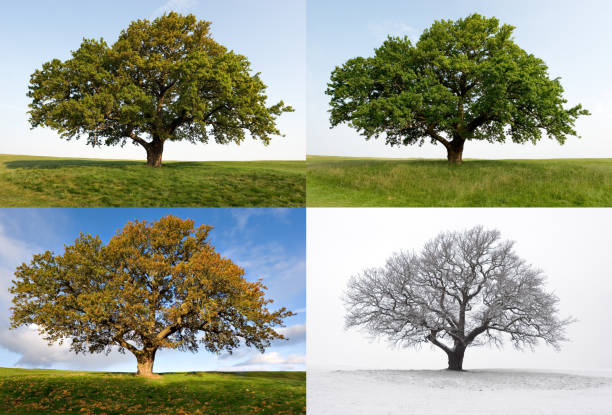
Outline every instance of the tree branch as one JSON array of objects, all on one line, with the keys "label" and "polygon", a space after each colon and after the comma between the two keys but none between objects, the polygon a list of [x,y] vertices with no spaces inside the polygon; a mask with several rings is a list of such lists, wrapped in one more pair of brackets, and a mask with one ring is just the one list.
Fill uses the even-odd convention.
[{"label": "tree branch", "polygon": [[432,331],[426,338],[427,340],[447,353],[452,353],[452,352],[449,347],[439,341],[436,336],[437,336],[437,331]]},{"label": "tree branch", "polygon": [[465,344],[468,345],[473,342],[476,337],[487,330],[488,326],[484,323],[483,325],[472,330],[465,338]]},{"label": "tree branch", "polygon": [[149,143],[132,132],[130,132],[129,135],[130,138],[135,142],[141,145],[146,148],[149,144]]},{"label": "tree branch", "polygon": [[431,137],[441,143],[448,149],[450,145],[450,143],[445,139],[433,130],[433,125],[429,124],[431,125],[428,125],[427,130],[426,130],[430,137]]},{"label": "tree branch", "polygon": [[113,341],[114,340],[122,347],[128,350],[135,355],[138,355],[141,351],[126,341],[123,337],[126,331],[122,331],[113,337]]},{"label": "tree branch", "polygon": [[466,128],[467,131],[471,133],[477,129],[479,127],[485,123],[492,120],[492,116],[491,118],[488,114],[481,114],[475,118],[470,122]]},{"label": "tree branch", "polygon": [[[169,125],[169,130],[171,134],[179,127],[186,122],[193,121],[193,117],[187,116],[185,110]],[[203,117],[202,121],[207,122],[210,118],[214,114],[224,108],[228,108],[226,104],[221,104],[210,111]]]},{"label": "tree branch", "polygon": [[180,327],[180,326],[182,322],[182,316],[179,316],[174,324],[172,324],[166,327],[156,335],[156,339],[158,340],[162,340],[166,338],[177,331],[178,327]]}]

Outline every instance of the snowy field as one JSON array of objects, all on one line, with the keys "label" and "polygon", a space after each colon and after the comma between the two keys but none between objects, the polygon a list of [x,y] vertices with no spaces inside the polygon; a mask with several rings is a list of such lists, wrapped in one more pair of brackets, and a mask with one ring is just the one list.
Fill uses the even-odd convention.
[{"label": "snowy field", "polygon": [[568,415],[573,414],[612,414],[612,372],[592,373],[569,373],[536,371],[492,369],[459,372],[424,370],[402,371],[307,371],[307,414],[312,415],[337,414],[399,414],[403,415],[420,414],[434,415],[451,413],[455,415],[542,414]]}]

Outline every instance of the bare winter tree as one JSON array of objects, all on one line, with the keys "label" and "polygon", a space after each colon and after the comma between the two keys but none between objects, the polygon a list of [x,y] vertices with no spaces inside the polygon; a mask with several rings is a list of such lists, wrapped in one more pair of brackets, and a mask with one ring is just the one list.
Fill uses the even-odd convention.
[{"label": "bare winter tree", "polygon": [[501,345],[504,338],[509,339],[516,348],[533,347],[540,340],[558,349],[561,342],[566,341],[563,330],[574,319],[558,317],[558,299],[554,294],[544,291],[545,275],[515,255],[512,241],[501,241],[499,231],[476,227],[467,231],[442,233],[426,244],[420,254],[404,252],[391,256],[384,267],[369,269],[351,278],[344,299],[347,312],[345,319],[346,328],[360,327],[373,336],[386,338],[395,344],[406,347],[427,343],[437,346],[448,355],[448,370],[462,370],[464,354],[467,347],[490,343]]}]

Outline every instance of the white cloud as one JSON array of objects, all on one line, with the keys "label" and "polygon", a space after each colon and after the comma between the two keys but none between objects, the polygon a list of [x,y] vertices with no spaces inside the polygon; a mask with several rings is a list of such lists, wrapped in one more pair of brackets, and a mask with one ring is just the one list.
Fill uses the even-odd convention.
[{"label": "white cloud", "polygon": [[284,279],[294,277],[294,272],[304,268],[304,262],[303,258],[289,256],[283,246],[276,242],[265,243],[267,244],[255,245],[250,243],[230,249],[224,252],[225,256],[231,258],[237,264],[244,268],[250,273],[254,273],[263,278],[277,278]]},{"label": "white cloud", "polygon": [[18,240],[8,236],[4,224],[0,222],[0,263],[7,264],[14,264],[25,260],[32,254],[32,247],[23,241]]},{"label": "white cloud", "polygon": [[272,353],[258,354],[254,355],[246,361],[235,365],[236,366],[244,366],[265,364],[266,365],[291,364],[302,364],[306,363],[305,355],[301,355],[293,354],[286,357],[277,352],[270,352]]},{"label": "white cloud", "polygon": [[241,209],[232,209],[232,216],[234,219],[236,224],[234,229],[232,230],[232,234],[245,231],[249,222],[252,217],[266,215],[271,215],[281,221],[285,221],[290,212],[289,208],[277,208],[273,209],[263,208],[245,208]]},{"label": "white cloud", "polygon": [[228,367],[220,368],[219,370],[231,371],[240,370],[304,370],[306,362],[306,356],[303,354],[293,354],[286,356],[284,356],[277,352],[269,352],[271,353],[259,354],[254,354],[247,360]]},{"label": "white cloud", "polygon": [[306,265],[303,253],[290,255],[282,244],[274,242],[258,245],[246,241],[243,245],[234,244],[232,248],[221,252],[224,257],[231,258],[233,262],[245,269],[250,280],[261,278],[267,287],[266,297],[275,299],[275,305],[285,306],[292,310],[289,306],[296,294],[304,290],[305,283]]},{"label": "white cloud", "polygon": [[[305,343],[306,339],[306,324],[299,324],[277,329],[276,331],[285,336],[288,340],[274,340],[271,345],[271,347],[277,348],[285,346],[290,346]],[[260,353],[244,346],[242,346],[230,353],[226,353],[222,354],[217,357],[220,360],[235,360],[243,358],[250,355],[260,354]],[[271,355],[278,352],[270,352]]]},{"label": "white cloud", "polygon": [[49,367],[58,360],[65,360],[65,356],[69,350],[67,345],[60,345],[50,346],[40,338],[35,326],[21,327],[17,329],[9,331],[9,328],[3,325],[0,330],[0,345],[10,351],[20,355],[15,365],[24,366]]},{"label": "white cloud", "polygon": [[374,23],[369,24],[367,27],[372,36],[373,36],[379,41],[383,41],[389,36],[397,36],[401,37],[406,36],[413,42],[419,41],[419,32],[413,27],[403,22],[386,20],[382,22]]},{"label": "white cloud", "polygon": [[198,2],[197,0],[167,0],[159,7],[155,10],[151,16],[151,19],[162,15],[171,11],[183,13],[187,12],[197,6]]},{"label": "white cloud", "polygon": [[298,324],[276,330],[281,334],[287,338],[287,340],[278,340],[274,342],[274,346],[285,346],[303,343],[306,341],[306,324]]},{"label": "white cloud", "polygon": [[306,364],[306,356],[304,355],[291,355],[287,358],[286,363],[293,364]]},{"label": "white cloud", "polygon": [[24,326],[14,330],[10,330],[7,326],[2,325],[0,328],[0,346],[20,356],[14,365],[24,367],[48,367],[60,365],[70,368],[76,368],[84,370],[91,369],[101,369],[109,367],[117,363],[123,362],[135,359],[130,355],[112,352],[108,355],[103,354],[85,355],[77,355],[69,349],[69,341],[62,344],[54,344],[50,345],[40,337],[36,325]]},{"label": "white cloud", "polygon": [[4,311],[7,310],[11,302],[12,297],[8,290],[11,282],[13,270],[0,266],[0,310]]},{"label": "white cloud", "polygon": [[246,361],[234,366],[239,366],[258,364],[281,364],[286,362],[286,359],[277,352],[272,352],[270,353],[262,354],[258,354],[254,355]]}]

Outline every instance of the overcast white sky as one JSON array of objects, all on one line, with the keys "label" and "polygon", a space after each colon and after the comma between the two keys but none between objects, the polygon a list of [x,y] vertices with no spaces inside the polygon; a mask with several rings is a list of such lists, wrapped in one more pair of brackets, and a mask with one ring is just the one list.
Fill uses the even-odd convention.
[{"label": "overcast white sky", "polygon": [[102,2],[70,0],[54,1],[7,2],[1,7],[5,18],[0,28],[0,87],[3,96],[0,105],[0,153],[68,157],[146,159],[146,153],[142,147],[133,145],[94,148],[87,146],[83,140],[71,141],[60,139],[57,133],[47,128],[30,129],[27,121],[28,99],[26,95],[30,75],[45,62],[55,58],[64,60],[70,58],[70,51],[77,49],[83,38],[103,38],[110,44],[114,43],[120,32],[136,19],[152,19],[170,10],[185,14],[193,13],[198,19],[212,21],[211,32],[215,40],[249,59],[253,72],[261,72],[261,78],[267,86],[268,106],[282,100],[296,111],[279,116],[277,126],[286,137],[275,136],[269,146],[248,138],[240,145],[217,145],[213,141],[205,145],[182,142],[166,143],[163,160],[304,160],[305,149],[305,0],[267,0],[263,3],[240,0],[217,1],[213,0],[109,0]]},{"label": "overcast white sky", "polygon": [[612,369],[612,359],[608,348],[612,340],[612,313],[610,309],[610,294],[612,290],[612,209],[420,209],[329,209],[313,208],[307,210],[307,345],[308,369],[440,369],[446,367],[446,355],[438,349],[426,345],[419,350],[391,348],[385,341],[375,341],[355,329],[343,330],[344,311],[341,299],[348,278],[366,268],[382,266],[390,255],[401,250],[419,250],[426,241],[447,230],[461,230],[479,225],[500,230],[503,238],[516,241],[515,249],[519,256],[543,270],[548,277],[547,287],[560,298],[560,311],[563,316],[571,315],[579,320],[568,328],[569,341],[559,353],[544,345],[537,347],[535,351],[516,351],[509,345],[499,349],[489,346],[468,348],[463,368],[515,368],[587,370]]}]

